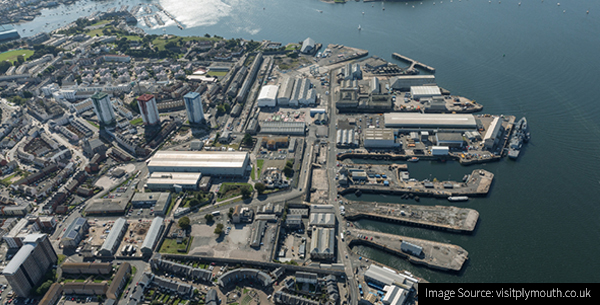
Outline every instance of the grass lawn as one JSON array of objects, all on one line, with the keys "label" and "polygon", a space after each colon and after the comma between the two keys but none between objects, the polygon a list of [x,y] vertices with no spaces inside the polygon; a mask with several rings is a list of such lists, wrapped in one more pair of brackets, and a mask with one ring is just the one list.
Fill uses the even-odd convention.
[{"label": "grass lawn", "polygon": [[15,176],[19,174],[18,172],[14,172],[13,174],[0,181],[1,184],[6,186],[10,186],[12,184],[11,181]]},{"label": "grass lawn", "polygon": [[86,121],[91,124],[93,126],[97,128],[100,128],[100,126],[92,121],[88,120]]},{"label": "grass lawn", "polygon": [[12,62],[13,63],[18,60],[17,59],[18,55],[23,55],[25,60],[35,53],[31,50],[18,49],[20,50],[14,50],[5,52],[0,54],[0,61],[4,61],[7,60]]},{"label": "grass lawn", "polygon": [[141,125],[143,123],[143,119],[140,117],[141,118],[137,118],[130,121],[131,124],[134,125]]},{"label": "grass lawn", "polygon": [[56,255],[58,256],[57,266],[58,264],[59,266],[64,262],[67,257],[68,256],[61,254]]},{"label": "grass lawn", "polygon": [[[193,239],[193,237],[188,238],[190,239],[184,239],[184,242],[178,245],[176,239],[166,238],[163,243],[159,252],[160,253],[181,254],[187,254],[187,251],[185,251],[187,247],[187,243],[191,243]],[[178,250],[182,250],[183,252],[178,251]]]},{"label": "grass lawn", "polygon": [[223,183],[220,188],[218,195],[218,200],[216,201],[222,201],[231,198],[239,196],[242,194],[242,189],[246,188],[250,190],[251,193],[253,190],[253,186],[247,183]]}]

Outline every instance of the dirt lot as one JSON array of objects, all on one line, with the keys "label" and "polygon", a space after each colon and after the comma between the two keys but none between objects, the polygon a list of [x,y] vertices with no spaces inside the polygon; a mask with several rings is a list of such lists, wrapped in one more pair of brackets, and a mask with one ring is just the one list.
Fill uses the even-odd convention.
[{"label": "dirt lot", "polygon": [[[129,220],[129,226],[128,231],[121,243],[116,254],[121,256],[121,250],[124,245],[134,245],[137,249],[135,256],[141,256],[140,248],[151,224],[151,220],[145,220],[141,222],[134,220]],[[88,241],[91,237],[91,246],[99,248],[104,242],[114,223],[114,221],[100,221],[90,220],[90,227]]]},{"label": "dirt lot", "polygon": [[270,241],[275,233],[275,225],[269,224],[264,236],[265,245],[258,250],[250,247],[249,242],[252,224],[224,224],[226,228],[231,227],[230,233],[226,235],[222,233],[218,238],[214,231],[216,224],[210,226],[205,224],[193,224],[191,234],[194,238],[189,252],[190,256],[194,254],[219,257],[240,258],[258,260],[264,260],[268,259],[272,245]]}]

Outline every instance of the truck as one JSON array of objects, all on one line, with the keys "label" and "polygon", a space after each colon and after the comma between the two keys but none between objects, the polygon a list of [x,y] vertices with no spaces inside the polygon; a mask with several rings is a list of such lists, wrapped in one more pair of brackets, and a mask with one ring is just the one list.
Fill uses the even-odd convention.
[{"label": "truck", "polygon": [[211,213],[213,216],[219,216],[220,215],[220,211],[215,211]]},{"label": "truck", "polygon": [[344,241],[344,234],[342,233],[340,233],[341,239],[341,241]]}]

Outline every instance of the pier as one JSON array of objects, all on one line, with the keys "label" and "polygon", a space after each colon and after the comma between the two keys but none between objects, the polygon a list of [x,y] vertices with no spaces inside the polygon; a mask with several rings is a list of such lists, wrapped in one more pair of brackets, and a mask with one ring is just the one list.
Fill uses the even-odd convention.
[{"label": "pier", "polygon": [[475,228],[479,218],[479,214],[476,210],[451,206],[429,206],[398,204],[388,204],[350,201],[345,208],[345,218],[348,220],[368,219],[387,222],[398,223],[404,225],[424,227],[431,229],[460,233],[472,233]]},{"label": "pier", "polygon": [[378,184],[355,184],[345,188],[340,186],[337,192],[343,195],[350,193],[355,193],[358,195],[364,193],[400,195],[408,194],[415,197],[419,196],[426,197],[445,198],[453,196],[486,196],[490,189],[493,180],[494,174],[488,171],[482,169],[478,169],[473,171],[466,182],[442,181],[401,181],[396,184],[392,184],[385,186]]},{"label": "pier", "polygon": [[432,67],[424,64],[412,59],[402,55],[398,53],[392,53],[392,57],[406,62],[410,64],[410,66],[406,69],[409,70],[414,70],[416,66],[432,73],[435,73],[435,68]]},{"label": "pier", "polygon": [[[357,245],[364,245],[382,250],[408,260],[412,263],[425,266],[432,269],[454,272],[459,272],[468,258],[468,252],[460,246],[432,241],[372,231],[349,228],[345,233],[349,233],[348,238],[348,243],[350,247]],[[401,250],[401,245],[403,241],[422,247],[422,253],[418,257]]]}]

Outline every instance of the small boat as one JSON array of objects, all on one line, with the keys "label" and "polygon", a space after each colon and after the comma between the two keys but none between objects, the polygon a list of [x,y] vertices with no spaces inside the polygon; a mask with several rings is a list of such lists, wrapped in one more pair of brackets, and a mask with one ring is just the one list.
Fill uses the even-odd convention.
[{"label": "small boat", "polygon": [[359,32],[361,30],[361,26],[359,24],[358,28]]},{"label": "small boat", "polygon": [[418,162],[419,160],[419,158],[417,157],[413,157],[407,160],[409,162]]},{"label": "small boat", "polygon": [[450,196],[452,197],[448,197],[448,201],[454,202],[463,201],[467,201],[470,199],[466,196]]},{"label": "small boat", "polygon": [[356,196],[359,197],[363,194],[362,193],[361,190],[357,190],[355,193]]}]

